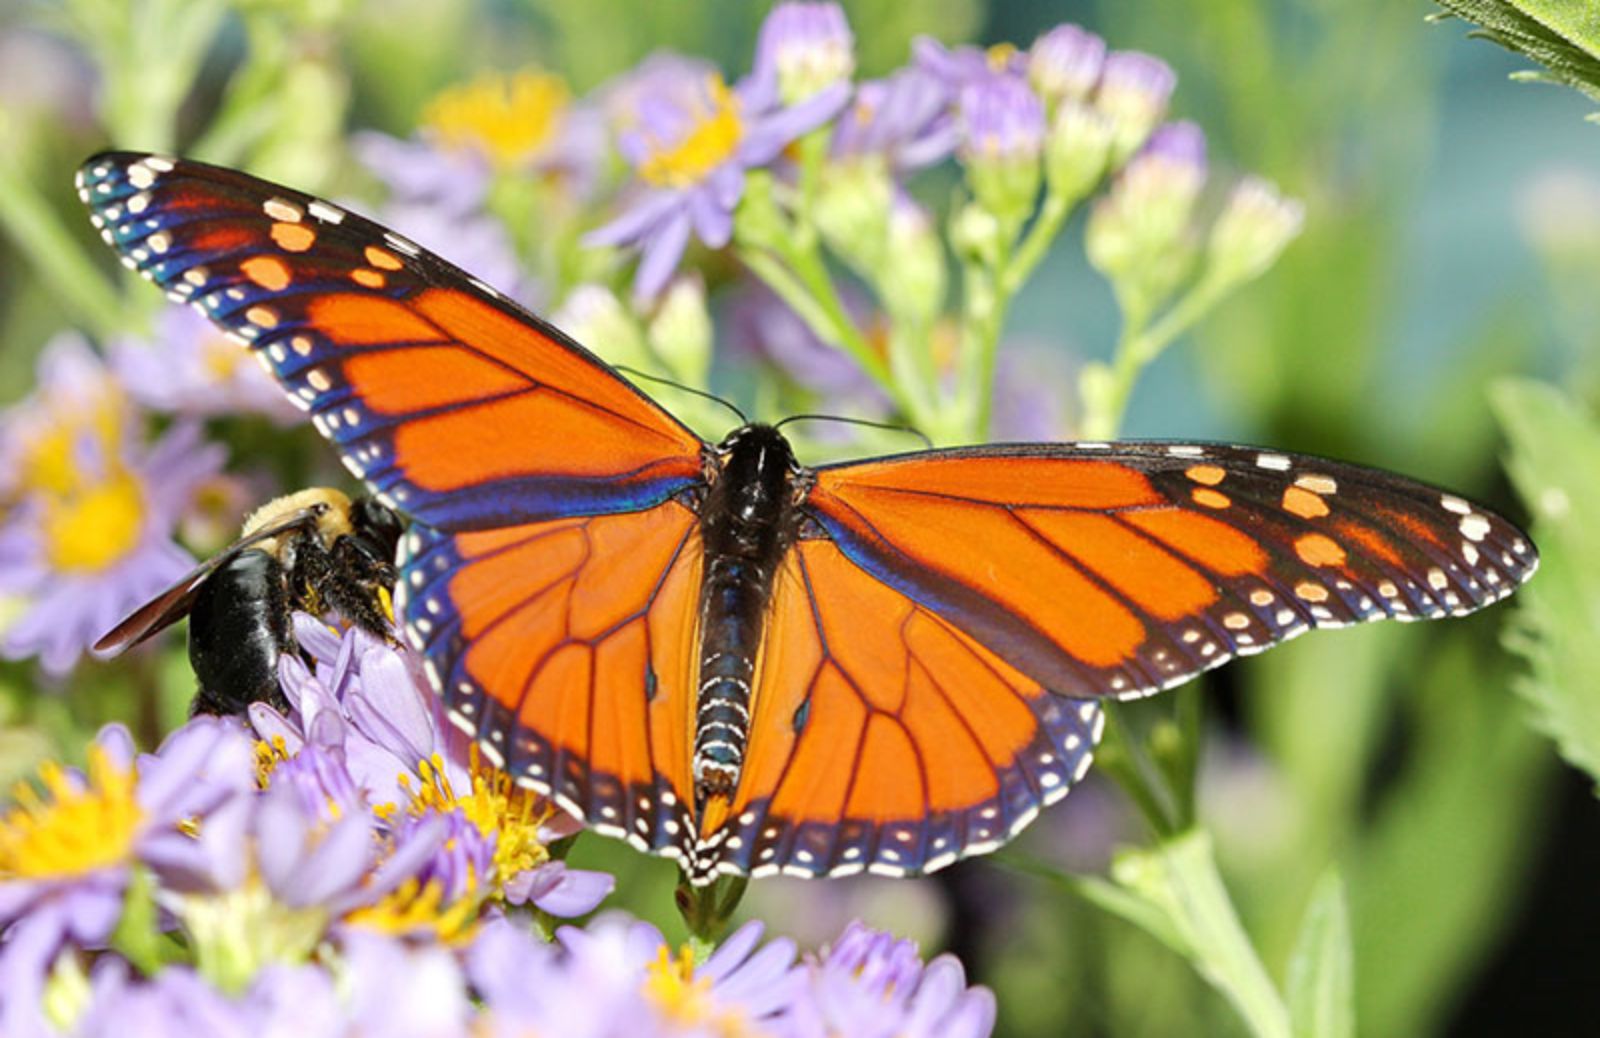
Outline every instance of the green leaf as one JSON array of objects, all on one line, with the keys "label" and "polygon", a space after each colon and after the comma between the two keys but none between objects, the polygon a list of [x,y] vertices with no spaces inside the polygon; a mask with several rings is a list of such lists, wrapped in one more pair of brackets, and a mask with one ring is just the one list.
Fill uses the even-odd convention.
[{"label": "green leaf", "polygon": [[1519,597],[1520,607],[1511,646],[1529,660],[1532,672],[1516,686],[1532,707],[1534,725],[1555,741],[1563,757],[1600,783],[1600,640],[1593,635],[1600,626],[1600,586],[1592,577],[1600,571],[1600,528],[1592,519],[1600,513],[1600,484],[1592,478],[1600,469],[1600,426],[1559,389],[1536,381],[1508,379],[1496,384],[1491,401],[1513,447],[1509,467],[1515,485],[1535,518],[1534,532],[1541,554],[1541,570]]},{"label": "green leaf", "polygon": [[1287,988],[1290,1017],[1297,1038],[1348,1038],[1354,1034],[1354,971],[1352,943],[1344,883],[1336,868],[1331,868],[1318,883],[1305,914],[1296,946],[1290,961]]},{"label": "green leaf", "polygon": [[1585,0],[1435,0],[1451,14],[1481,26],[1474,34],[1531,59],[1546,68],[1546,73],[1523,73],[1512,78],[1545,80],[1573,87],[1600,101],[1600,9]]}]

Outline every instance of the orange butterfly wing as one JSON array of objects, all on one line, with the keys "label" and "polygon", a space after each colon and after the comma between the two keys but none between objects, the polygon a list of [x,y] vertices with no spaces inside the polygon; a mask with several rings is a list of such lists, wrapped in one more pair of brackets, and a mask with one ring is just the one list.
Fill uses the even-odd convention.
[{"label": "orange butterfly wing", "polygon": [[702,846],[716,855],[703,871],[812,876],[870,872],[907,876],[1000,846],[1086,773],[1104,723],[1098,703],[1050,694],[947,621],[864,572],[826,539],[808,539],[795,545],[778,576],[753,704],[750,742],[739,789],[724,815],[702,818]]},{"label": "orange butterfly wing", "polygon": [[1131,697],[1173,686],[1238,654],[1253,653],[1310,629],[1384,618],[1417,619],[1469,612],[1506,595],[1533,572],[1538,559],[1524,536],[1506,520],[1440,490],[1381,471],[1308,457],[1217,445],[1123,443],[1114,445],[994,447],[929,452],[819,469],[804,508],[852,562],[967,633],[1042,685],[1062,694]]},{"label": "orange butterfly wing", "polygon": [[474,738],[492,761],[517,781],[546,794],[599,832],[628,839],[642,850],[678,856],[680,844],[693,843],[689,779],[697,608],[702,560],[696,517],[687,507],[672,501],[643,512],[570,518],[453,534],[421,527],[406,535],[402,550],[405,575],[396,600],[436,686],[447,692],[450,720]]},{"label": "orange butterfly wing", "polygon": [[108,152],[90,159],[79,172],[79,191],[102,235],[130,267],[200,312],[248,347],[335,446],[348,467],[387,502],[411,518],[442,529],[479,529],[542,518],[646,509],[701,481],[702,440],[582,347],[491,288],[391,231],[321,200],[238,172],[188,161]]}]

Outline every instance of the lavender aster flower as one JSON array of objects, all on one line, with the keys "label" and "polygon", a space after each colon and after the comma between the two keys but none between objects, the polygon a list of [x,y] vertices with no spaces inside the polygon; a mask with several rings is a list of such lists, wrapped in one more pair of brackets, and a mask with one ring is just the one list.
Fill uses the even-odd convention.
[{"label": "lavender aster flower", "polygon": [[147,338],[125,336],[112,341],[108,348],[108,364],[134,401],[158,412],[205,418],[245,413],[263,415],[281,426],[301,421],[301,415],[268,373],[245,351],[189,306],[171,305],[161,312],[153,334]]},{"label": "lavender aster flower", "polygon": [[1106,44],[1100,37],[1074,24],[1062,24],[1038,37],[1028,52],[1028,79],[1039,96],[1052,108],[1062,100],[1079,100],[1087,97],[1097,84],[1106,55]]},{"label": "lavender aster flower", "polygon": [[754,73],[758,77],[775,77],[779,96],[786,104],[795,104],[849,79],[854,71],[853,37],[844,12],[838,4],[790,2],[776,5],[763,23],[758,39]]},{"label": "lavender aster flower", "polygon": [[[765,285],[753,284],[735,294],[728,307],[729,335],[736,350],[753,353],[771,362],[801,386],[824,397],[829,407],[856,409],[883,414],[888,400],[854,360],[818,338],[802,318]],[[858,294],[847,290],[841,294],[847,310],[858,321],[870,312],[865,300]]]},{"label": "lavender aster flower", "polygon": [[1015,77],[989,76],[976,78],[962,88],[959,97],[960,154],[976,201],[1006,225],[1014,229],[1031,213],[1042,176],[1040,157],[1044,143],[1045,126],[1044,107],[1025,82]]},{"label": "lavender aster flower", "polygon": [[236,726],[212,719],[199,719],[170,736],[157,753],[136,760],[129,733],[116,725],[103,729],[90,749],[87,774],[47,765],[41,770],[42,795],[27,788],[0,822],[0,974],[7,997],[0,1000],[0,1033],[24,1034],[37,1025],[38,1000],[22,993],[37,989],[46,968],[64,942],[87,948],[104,944],[117,922],[130,870],[143,859],[182,857],[175,844],[188,839],[178,825],[201,823],[231,799],[253,786],[249,746]]},{"label": "lavender aster flower", "polygon": [[848,100],[849,86],[840,81],[791,106],[782,105],[775,75],[754,74],[730,89],[719,75],[713,74],[695,81],[661,83],[661,92],[637,97],[631,127],[622,133],[617,146],[639,176],[638,188],[620,216],[585,237],[588,245],[637,246],[642,255],[634,286],[639,298],[653,298],[667,282],[692,234],[711,248],[722,248],[731,239],[734,210],[742,196],[746,172],[773,161],[788,143],[822,125],[839,111]]},{"label": "lavender aster flower", "polygon": [[994,996],[984,987],[967,987],[964,971],[955,957],[943,955],[924,966],[913,943],[853,923],[823,957],[807,957],[805,991],[796,999],[788,1032],[799,1038],[817,1038],[846,1034],[859,1038],[980,1038],[992,1032],[995,1016]]},{"label": "lavender aster flower", "polygon": [[22,597],[26,604],[0,639],[0,654],[13,659],[37,655],[48,672],[61,675],[121,617],[191,569],[194,560],[172,540],[172,532],[197,490],[223,465],[224,449],[204,442],[197,426],[181,422],[148,448],[136,442],[137,420],[117,385],[83,339],[69,334],[54,339],[41,358],[36,394],[6,412],[0,430],[0,496],[0,558],[0,593]]},{"label": "lavender aster flower", "polygon": [[1027,54],[1010,44],[1001,44],[985,49],[967,45],[949,49],[932,37],[920,36],[913,40],[913,65],[934,76],[945,88],[949,97],[955,98],[965,86],[994,77],[1023,79],[1027,70]]},{"label": "lavender aster flower", "polygon": [[950,91],[937,76],[917,66],[901,69],[885,79],[860,84],[850,109],[839,118],[832,140],[832,157],[844,161],[879,157],[891,170],[906,172],[931,165],[949,156],[957,142],[957,127],[950,111]]},{"label": "lavender aster flower", "polygon": [[1142,150],[1125,166],[1106,195],[1096,201],[1086,231],[1086,249],[1091,263],[1123,288],[1156,298],[1171,290],[1188,270],[1193,251],[1190,226],[1194,205],[1206,177],[1205,138],[1194,123],[1182,122],[1162,126],[1152,133]]}]

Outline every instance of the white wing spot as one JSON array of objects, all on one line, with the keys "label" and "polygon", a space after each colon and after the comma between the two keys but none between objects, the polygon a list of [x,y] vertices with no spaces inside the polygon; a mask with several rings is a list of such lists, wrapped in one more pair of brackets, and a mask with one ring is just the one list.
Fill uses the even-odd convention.
[{"label": "white wing spot", "polygon": [[1280,454],[1263,453],[1259,455],[1256,460],[1258,467],[1275,471],[1286,471],[1290,469],[1292,464],[1291,459],[1287,456]]},{"label": "white wing spot", "polygon": [[1459,525],[1461,533],[1470,541],[1481,541],[1490,531],[1490,523],[1484,516],[1474,513],[1470,513],[1460,518]]},{"label": "white wing spot", "polygon": [[319,200],[312,200],[308,206],[308,210],[311,215],[326,223],[337,224],[341,223],[345,216],[344,211]]}]

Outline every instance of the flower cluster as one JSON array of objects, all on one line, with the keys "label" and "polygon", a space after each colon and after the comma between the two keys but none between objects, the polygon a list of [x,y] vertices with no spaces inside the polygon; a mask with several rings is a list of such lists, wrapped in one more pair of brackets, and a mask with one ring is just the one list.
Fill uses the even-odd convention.
[{"label": "flower cluster", "polygon": [[436,1035],[552,1033],[698,1035],[985,1035],[993,1024],[993,997],[967,985],[959,964],[945,956],[924,967],[911,944],[852,925],[828,952],[799,961],[793,941],[761,943],[761,924],[748,923],[701,962],[688,948],[671,949],[656,929],[616,913],[545,936],[543,920],[591,913],[612,889],[612,877],[569,867],[551,856],[551,843],[577,831],[571,820],[485,766],[439,723],[436,699],[421,686],[405,653],[355,630],[337,634],[302,614],[295,627],[310,664],[285,658],[281,684],[292,709],[286,714],[257,703],[249,723],[200,717],[176,731],[154,755],[138,756],[122,727],[107,727],[92,746],[83,772],[47,765],[0,821],[0,1029],[8,1035],[218,1033],[366,1033]]}]

